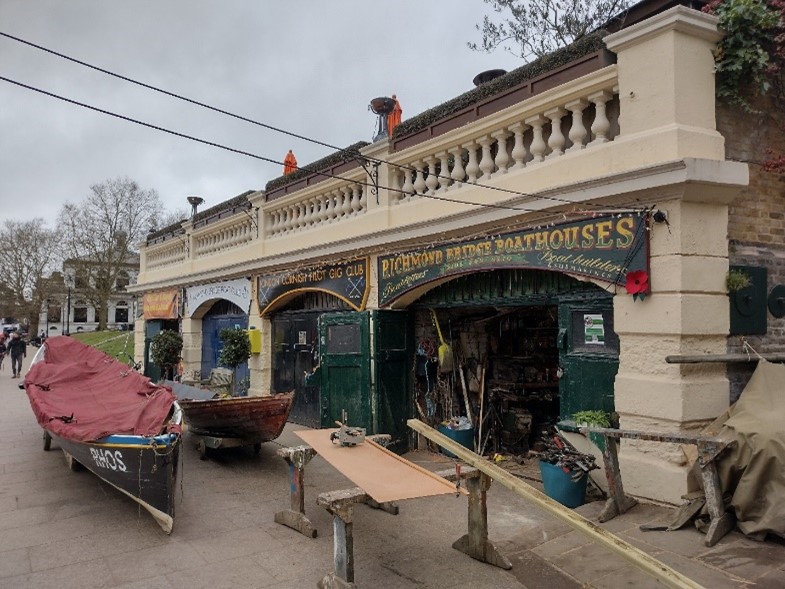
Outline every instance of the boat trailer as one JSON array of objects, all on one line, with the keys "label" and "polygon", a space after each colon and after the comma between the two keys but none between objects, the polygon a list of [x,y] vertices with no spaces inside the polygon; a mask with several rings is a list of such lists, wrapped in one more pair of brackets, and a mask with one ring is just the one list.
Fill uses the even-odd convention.
[{"label": "boat trailer", "polygon": [[226,437],[197,432],[190,429],[190,433],[197,437],[196,449],[199,453],[200,460],[206,460],[208,457],[208,451],[210,450],[252,446],[254,455],[258,455],[261,450],[262,440],[259,438],[248,438]]}]

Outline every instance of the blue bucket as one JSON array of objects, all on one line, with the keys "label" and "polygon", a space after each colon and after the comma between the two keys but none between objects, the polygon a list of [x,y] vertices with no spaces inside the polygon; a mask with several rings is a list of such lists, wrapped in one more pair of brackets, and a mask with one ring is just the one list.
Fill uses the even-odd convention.
[{"label": "blue bucket", "polygon": [[[437,429],[441,433],[463,446],[472,451],[474,451],[474,428],[459,430],[454,430],[442,424],[440,424]],[[454,454],[441,447],[440,452],[449,457],[457,458]]]},{"label": "blue bucket", "polygon": [[557,466],[544,461],[540,461],[540,469],[545,490],[546,495],[567,507],[574,508],[584,504],[586,488],[587,488],[588,475],[584,472],[582,477],[576,482],[572,480],[572,473],[565,473],[560,466]]}]

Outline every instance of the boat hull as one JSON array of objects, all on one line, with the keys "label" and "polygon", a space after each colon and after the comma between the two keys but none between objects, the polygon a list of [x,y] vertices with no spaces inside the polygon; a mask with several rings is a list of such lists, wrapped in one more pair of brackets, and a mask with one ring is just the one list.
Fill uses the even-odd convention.
[{"label": "boat hull", "polygon": [[294,393],[283,393],[278,395],[264,396],[236,397],[220,399],[200,400],[182,400],[178,401],[184,415],[184,420],[189,431],[198,435],[226,438],[237,438],[256,443],[274,440],[280,435],[287,421],[291,409]]},{"label": "boat hull", "polygon": [[180,434],[170,434],[147,440],[147,443],[140,443],[138,436],[111,436],[108,441],[84,442],[69,440],[47,432],[51,438],[63,451],[72,470],[77,470],[74,461],[137,502],[148,511],[167,534],[172,532],[175,510],[176,484],[178,473],[181,438]]}]

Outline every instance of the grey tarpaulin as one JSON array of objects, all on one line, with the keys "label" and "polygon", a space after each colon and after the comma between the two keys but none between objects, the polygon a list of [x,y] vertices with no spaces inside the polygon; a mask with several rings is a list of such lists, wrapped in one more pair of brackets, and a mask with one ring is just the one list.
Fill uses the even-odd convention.
[{"label": "grey tarpaulin", "polygon": [[723,439],[735,440],[739,443],[721,456],[717,464],[723,493],[731,496],[731,506],[735,512],[740,530],[745,534],[762,538],[768,532],[785,538],[785,365],[771,363],[761,359],[749,382],[737,402],[709,428]]}]

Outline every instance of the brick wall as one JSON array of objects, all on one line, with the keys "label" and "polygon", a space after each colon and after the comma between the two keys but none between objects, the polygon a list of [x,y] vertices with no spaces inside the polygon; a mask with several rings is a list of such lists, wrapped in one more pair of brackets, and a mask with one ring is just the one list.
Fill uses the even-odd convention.
[{"label": "brick wall", "polygon": [[[775,99],[769,98],[753,105],[757,112],[747,113],[740,109],[717,104],[717,127],[725,138],[727,159],[749,163],[750,184],[730,207],[728,232],[731,265],[745,265],[766,267],[768,275],[767,293],[774,284],[785,284],[785,175],[763,171],[761,164],[770,157],[769,150],[785,154],[785,108],[781,103],[775,109]],[[758,352],[785,352],[785,318],[777,319],[767,312],[767,334],[762,336],[747,336],[746,340]],[[737,398],[755,367],[737,363],[728,365],[728,376],[731,383],[731,402]],[[742,341],[738,336],[729,337],[728,352],[742,352]]]}]

